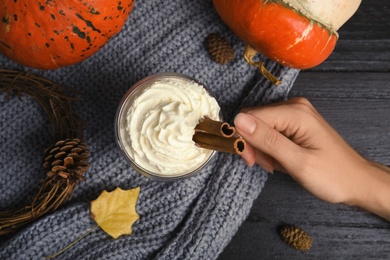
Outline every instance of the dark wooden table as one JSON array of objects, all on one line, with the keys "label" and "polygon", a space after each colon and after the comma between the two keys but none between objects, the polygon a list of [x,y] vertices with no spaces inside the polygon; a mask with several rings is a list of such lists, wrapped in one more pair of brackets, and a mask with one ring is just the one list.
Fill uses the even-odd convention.
[{"label": "dark wooden table", "polygon": [[[377,0],[375,1],[364,1],[355,15],[339,30],[340,38],[335,50],[328,60],[316,68],[301,72],[290,95],[307,97],[324,117],[347,141],[355,149],[364,156],[386,165],[390,165],[390,0]],[[271,174],[262,192],[254,204],[250,214],[228,246],[220,256],[218,260],[260,259],[390,259],[390,223],[374,215],[359,209],[342,205],[329,204],[316,199],[300,187],[287,175],[280,173]],[[300,226],[312,235],[314,241],[312,249],[304,254],[289,247],[278,237],[277,228],[284,223]]]}]

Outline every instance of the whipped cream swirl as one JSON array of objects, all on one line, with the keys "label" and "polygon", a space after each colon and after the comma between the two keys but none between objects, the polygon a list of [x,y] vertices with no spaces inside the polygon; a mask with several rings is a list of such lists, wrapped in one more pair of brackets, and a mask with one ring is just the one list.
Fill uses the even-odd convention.
[{"label": "whipped cream swirl", "polygon": [[196,146],[192,139],[195,127],[203,117],[209,117],[216,120],[219,119],[220,108],[215,98],[211,97],[204,87],[191,80],[174,77],[159,79],[146,88],[132,100],[130,100],[131,104],[126,113],[125,122],[122,127],[124,148],[137,165],[149,171],[159,175],[170,176],[179,176],[194,171],[204,163],[213,151],[200,148]]}]

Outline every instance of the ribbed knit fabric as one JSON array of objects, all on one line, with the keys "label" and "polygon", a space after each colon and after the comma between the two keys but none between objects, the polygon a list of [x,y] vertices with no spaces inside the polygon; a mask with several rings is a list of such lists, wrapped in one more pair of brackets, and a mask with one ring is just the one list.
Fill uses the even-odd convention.
[{"label": "ribbed knit fabric", "polygon": [[[81,101],[75,104],[76,111],[85,121],[85,140],[91,152],[90,169],[85,175],[86,179],[77,188],[71,200],[55,212],[35,221],[18,232],[2,239],[0,246],[0,259],[41,259],[56,252],[93,228],[95,224],[89,215],[89,201],[95,199],[104,190],[110,191],[117,187],[128,189],[140,186],[141,190],[137,208],[140,218],[133,226],[133,234],[122,236],[115,240],[98,228],[57,258],[62,259],[215,259],[223,250],[249,213],[252,203],[259,194],[267,178],[267,173],[259,167],[248,168],[239,156],[219,153],[212,162],[197,176],[176,182],[155,182],[141,175],[131,168],[117,147],[114,134],[114,118],[119,101],[128,88],[142,78],[158,72],[179,72],[195,78],[212,90],[221,106],[224,118],[231,122],[240,108],[259,105],[285,99],[299,71],[285,68],[268,60],[265,65],[284,83],[276,87],[264,79],[255,68],[249,66],[242,57],[244,45],[220,20],[210,0],[177,0],[173,1],[157,0],[138,0],[127,22],[121,32],[92,57],[76,65],[50,71],[31,70],[16,64],[0,55],[0,66],[9,69],[28,70],[60,83],[82,91]],[[41,165],[44,149],[51,144],[51,126],[40,106],[28,97],[24,97],[21,103],[17,97],[8,98],[3,92],[0,96],[0,190],[0,210],[26,204],[29,195],[34,195],[44,172]],[[221,65],[211,60],[205,46],[206,36],[214,32],[220,33],[231,42],[236,52],[235,60],[226,65]]]}]

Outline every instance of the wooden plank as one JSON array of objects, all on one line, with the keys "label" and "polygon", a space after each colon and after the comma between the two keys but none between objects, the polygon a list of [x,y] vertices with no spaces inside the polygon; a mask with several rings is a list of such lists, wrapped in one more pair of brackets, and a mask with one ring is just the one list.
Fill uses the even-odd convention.
[{"label": "wooden plank", "polygon": [[[390,253],[390,238],[389,233],[390,227],[389,223],[373,215],[355,208],[339,205],[332,205],[319,201],[304,191],[285,174],[277,173],[270,177],[263,191],[255,203],[251,214],[238,231],[232,242],[233,246],[229,247],[218,257],[222,260],[249,259],[376,259],[389,259]],[[286,245],[280,238],[277,229],[283,224],[294,224],[306,230],[313,238],[313,247],[309,251],[304,253],[295,250]]]},{"label": "wooden plank", "polygon": [[[390,6],[388,0],[363,1],[357,13],[339,30],[340,38],[332,55],[321,65],[300,74],[291,92],[291,96],[303,96],[308,98],[329,123],[346,139],[348,143],[364,156],[390,166],[390,72],[390,53]],[[359,209],[342,205],[335,205],[322,202],[306,192],[286,174],[277,173],[270,176],[258,199],[254,203],[250,214],[226,249],[219,258],[220,260],[257,259],[390,259],[390,223],[372,214]],[[311,234],[314,240],[313,248],[307,253],[299,252],[287,246],[279,237],[277,229],[283,223],[295,224],[303,228]]]},{"label": "wooden plank", "polygon": [[381,40],[340,40],[331,56],[322,64],[310,70],[311,71],[333,71],[338,72],[342,71],[381,72],[390,72],[390,36],[389,39]]},{"label": "wooden plank", "polygon": [[[346,139],[348,143],[364,156],[390,166],[390,72],[390,2],[386,0],[375,1],[363,1],[357,13],[339,30],[340,38],[332,55],[320,66],[301,73],[291,92],[291,96],[303,96],[308,98],[329,123]],[[315,198],[304,190],[287,175],[278,173],[270,176],[258,199],[254,203],[250,214],[226,249],[220,256],[219,260],[254,259],[390,259],[390,223],[372,214],[356,208],[325,203]],[[305,253],[299,252],[285,245],[278,236],[277,229],[283,222],[300,226],[310,233],[314,239],[313,249]]]},{"label": "wooden plank", "polygon": [[363,1],[357,11],[339,30],[340,40],[348,39],[353,40],[359,40],[363,39],[368,40],[380,40],[389,39],[390,34],[390,30],[389,26],[390,22],[389,18],[390,12],[390,4],[388,0],[378,0],[374,1]]},{"label": "wooden plank", "polygon": [[371,159],[390,166],[390,73],[311,73],[307,72],[300,75],[297,80],[291,92],[291,96],[303,96],[309,99],[318,110],[324,117],[346,140],[355,149],[364,156]]},{"label": "wooden plank", "polygon": [[[305,191],[286,174],[277,173],[270,176],[259,198],[255,201],[250,214],[226,249],[219,258],[220,260],[241,259],[272,259],[276,258],[287,259],[349,259],[353,258],[376,259],[390,259],[390,223],[372,214],[356,208],[322,202]],[[299,76],[289,96],[306,96],[330,124],[359,152],[367,157],[385,164],[390,164],[390,73],[357,73],[303,72]],[[277,229],[283,223],[298,225],[310,233],[314,240],[313,248],[307,253],[299,252],[287,246],[278,236]]]},{"label": "wooden plank", "polygon": [[389,1],[383,0],[377,1],[363,1],[360,7],[356,13],[345,25],[340,28],[339,33],[340,37],[335,49],[331,56],[325,62],[310,70],[315,71],[382,71],[386,72],[390,71],[390,8]]}]

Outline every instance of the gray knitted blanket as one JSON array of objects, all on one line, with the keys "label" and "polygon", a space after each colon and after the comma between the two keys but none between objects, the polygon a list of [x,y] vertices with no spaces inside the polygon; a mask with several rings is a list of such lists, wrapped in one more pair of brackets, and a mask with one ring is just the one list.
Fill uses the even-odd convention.
[{"label": "gray knitted blanket", "polygon": [[[140,186],[141,190],[137,208],[140,218],[133,226],[133,234],[122,236],[115,240],[98,228],[57,258],[62,259],[214,259],[218,257],[249,213],[253,202],[260,192],[267,178],[267,173],[259,167],[248,168],[238,156],[219,153],[208,167],[195,177],[175,182],[156,182],[142,176],[131,168],[117,147],[114,135],[114,118],[119,101],[128,88],[144,77],[159,72],[179,72],[195,78],[211,89],[221,106],[224,118],[232,121],[239,108],[259,105],[285,99],[299,71],[285,68],[268,60],[265,65],[284,83],[276,87],[265,80],[255,68],[249,66],[242,57],[244,45],[220,20],[210,0],[177,0],[173,1],[155,0],[138,0],[127,22],[121,32],[92,57],[76,65],[51,71],[32,70],[18,65],[0,55],[0,67],[10,69],[28,70],[62,84],[76,88],[84,93],[80,102],[75,105],[77,112],[86,123],[84,130],[85,140],[91,152],[90,169],[85,174],[86,180],[80,183],[71,199],[55,212],[35,221],[18,232],[1,240],[0,259],[39,259],[55,253],[84,234],[96,225],[90,217],[89,202],[97,197],[103,190],[111,191],[117,187],[128,189]],[[41,166],[44,149],[51,144],[51,126],[40,106],[28,97],[22,98],[22,102],[16,97],[9,98],[2,92],[0,98],[0,190],[0,209],[12,208],[17,205],[24,205],[29,196],[34,195],[45,172]],[[211,60],[205,46],[205,37],[214,32],[221,34],[231,42],[236,52],[235,60],[227,65],[221,65]]]}]

